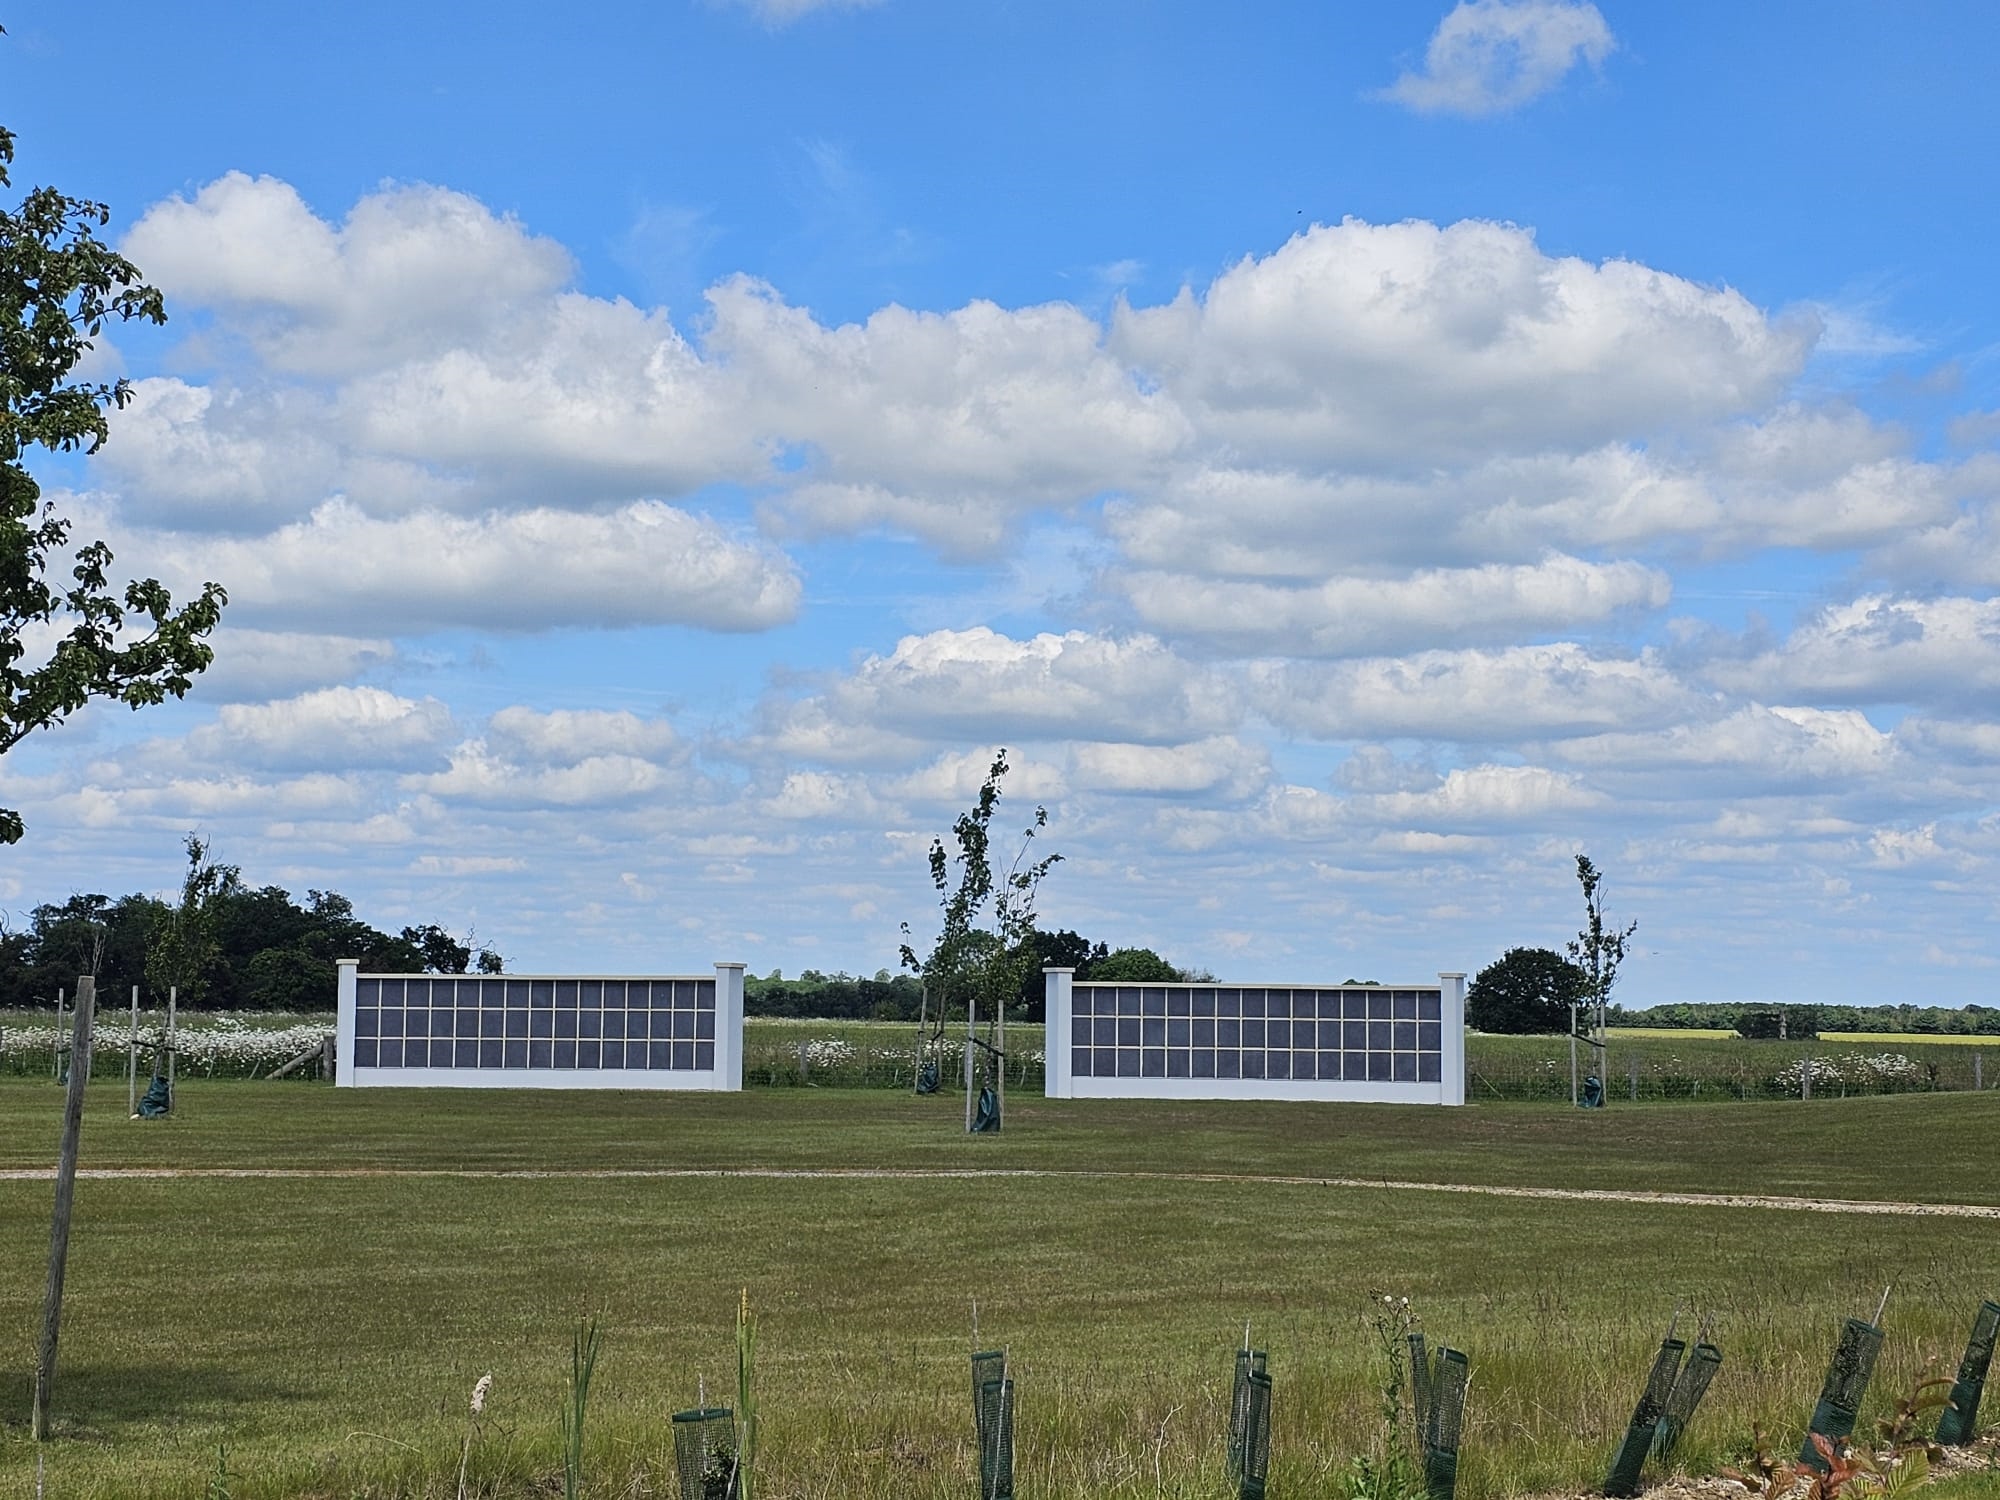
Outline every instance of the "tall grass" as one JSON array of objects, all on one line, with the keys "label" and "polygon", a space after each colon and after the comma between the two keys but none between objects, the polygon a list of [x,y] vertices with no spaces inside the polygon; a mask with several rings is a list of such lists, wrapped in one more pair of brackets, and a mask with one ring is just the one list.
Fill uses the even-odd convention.
[{"label": "tall grass", "polygon": [[578,1321],[572,1335],[571,1358],[560,1414],[562,1445],[562,1475],[564,1500],[578,1500],[583,1492],[583,1458],[586,1425],[592,1381],[600,1349],[602,1333],[598,1316]]},{"label": "tall grass", "polygon": [[[267,1074],[320,1045],[335,1032],[332,1017],[277,1014],[184,1013],[177,1017],[173,1040],[182,1076],[249,1079]],[[96,1017],[91,1076],[95,1079],[123,1078],[128,1067],[128,1044],[137,1040],[141,1075],[145,1075],[166,1035],[165,1011],[141,1011],[135,1028],[128,1009],[101,1003]],[[66,1068],[70,1039],[69,1026],[56,1027],[53,1012],[0,1013],[0,1076],[49,1076],[60,1056]],[[319,1062],[314,1059],[288,1077],[304,1079],[319,1077]]]}]

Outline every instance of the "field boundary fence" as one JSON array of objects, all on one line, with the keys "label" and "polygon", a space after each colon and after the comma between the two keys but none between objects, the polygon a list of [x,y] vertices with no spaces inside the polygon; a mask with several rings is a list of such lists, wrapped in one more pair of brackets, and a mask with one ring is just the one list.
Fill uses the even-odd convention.
[{"label": "field boundary fence", "polygon": [[[1726,1039],[1641,1039],[1629,1036],[1615,1041],[1605,1092],[1608,1102],[1808,1100],[1930,1092],[1966,1092],[1989,1088],[1999,1082],[1981,1049],[1960,1043],[1883,1045]],[[1470,1099],[1567,1102],[1569,1095],[1568,1061],[1562,1038],[1471,1036],[1467,1042]]]}]

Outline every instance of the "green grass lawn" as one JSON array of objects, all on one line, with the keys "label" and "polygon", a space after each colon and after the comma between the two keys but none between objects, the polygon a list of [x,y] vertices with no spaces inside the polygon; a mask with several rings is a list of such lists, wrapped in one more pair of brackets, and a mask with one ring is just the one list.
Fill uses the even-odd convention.
[{"label": "green grass lawn", "polygon": [[[1378,1428],[1367,1316],[1381,1294],[1410,1295],[1433,1335],[1468,1350],[1475,1370],[1461,1492],[1472,1500],[1597,1480],[1677,1297],[1713,1311],[1728,1362],[1689,1440],[1688,1464],[1703,1469],[1740,1450],[1753,1418],[1793,1441],[1809,1410],[1837,1323],[1897,1282],[1871,1418],[1931,1353],[1954,1360],[1978,1297],[2000,1294],[2000,1233],[1992,1222],[1484,1198],[1184,1178],[597,1179],[431,1177],[125,1180],[80,1183],[49,1495],[202,1495],[226,1446],[232,1496],[453,1495],[471,1385],[490,1370],[495,1395],[470,1463],[476,1491],[542,1495],[557,1466],[556,1407],[574,1319],[601,1310],[607,1331],[588,1437],[591,1494],[667,1494],[670,1411],[733,1392],[732,1314],[743,1287],[759,1319],[765,1496],[864,1499],[973,1495],[966,1371],[975,1298],[985,1341],[1010,1347],[1020,1387],[1019,1495],[1047,1500],[1226,1495],[1219,1450],[1231,1349],[1248,1317],[1276,1375],[1274,1496],[1325,1496]],[[964,1138],[956,1100],[808,1088],[721,1095],[392,1092],[213,1082],[186,1086],[179,1118],[154,1125],[124,1121],[122,1091],[96,1088],[83,1139],[86,1164],[418,1168],[853,1167],[1317,1174],[1552,1186],[1661,1187],[2000,1203],[2000,1094],[1604,1110],[1011,1101],[1005,1136]],[[35,1458],[24,1424],[47,1241],[48,1182],[0,1181],[0,1495],[32,1493]],[[47,1081],[0,1078],[0,1169],[51,1164],[61,1095]]]}]

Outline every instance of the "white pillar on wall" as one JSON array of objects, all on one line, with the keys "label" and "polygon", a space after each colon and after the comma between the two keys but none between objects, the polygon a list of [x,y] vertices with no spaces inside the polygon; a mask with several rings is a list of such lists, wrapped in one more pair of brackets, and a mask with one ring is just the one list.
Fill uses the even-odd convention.
[{"label": "white pillar on wall", "polygon": [[359,959],[337,959],[337,1014],[335,1068],[336,1086],[353,1086],[355,1082],[353,1066],[358,965]]},{"label": "white pillar on wall", "polygon": [[1465,1021],[1466,978],[1463,972],[1440,972],[1441,1021],[1440,1102],[1446,1105],[1464,1105],[1466,1092]]},{"label": "white pillar on wall", "polygon": [[736,963],[716,963],[716,1065],[721,1089],[740,1092],[742,1086],[744,1011],[746,964]]},{"label": "white pillar on wall", "polygon": [[1043,969],[1045,980],[1045,1098],[1073,1098],[1071,1072],[1071,1018],[1075,969],[1068,967],[1047,967]]}]

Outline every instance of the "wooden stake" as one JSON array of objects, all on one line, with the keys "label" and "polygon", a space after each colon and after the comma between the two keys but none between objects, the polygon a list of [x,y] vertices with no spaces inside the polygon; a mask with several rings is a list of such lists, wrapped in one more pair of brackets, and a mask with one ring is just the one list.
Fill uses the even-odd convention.
[{"label": "wooden stake", "polygon": [[90,976],[81,976],[73,1021],[70,1070],[59,1159],[42,1333],[38,1353],[33,1392],[32,1437],[38,1443],[49,1438],[50,1405],[58,1348],[62,1301],[85,1092],[88,1080],[96,981]]},{"label": "wooden stake", "polygon": [[997,1075],[996,1090],[996,1117],[1000,1123],[1000,1129],[1004,1131],[1005,1072],[1006,1064],[1005,1005],[1003,1000],[996,1013],[995,1032],[996,1047],[995,1066]]},{"label": "wooden stake", "polygon": [[177,986],[170,986],[166,1031],[168,1110],[171,1114],[176,1102],[175,1092],[177,1065],[177,1033],[176,1028]]},{"label": "wooden stake", "polygon": [[1579,1024],[1578,1007],[1573,1001],[1570,1006],[1569,1046],[1570,1102],[1572,1109],[1578,1105],[1577,1049],[1577,1033]]},{"label": "wooden stake", "polygon": [[52,1079],[60,1083],[62,1077],[61,1070],[61,1034],[65,1005],[65,990],[60,986],[58,992],[56,1024],[56,1036],[52,1046]]},{"label": "wooden stake", "polygon": [[968,1015],[964,1053],[965,1117],[965,1132],[971,1133],[974,1114],[974,1059],[976,1012],[976,997],[968,998]]},{"label": "wooden stake", "polygon": [[136,1116],[137,1111],[136,1069],[137,1053],[137,1032],[139,1001],[139,987],[135,984],[132,989],[130,1029],[128,1036],[128,1118]]}]

